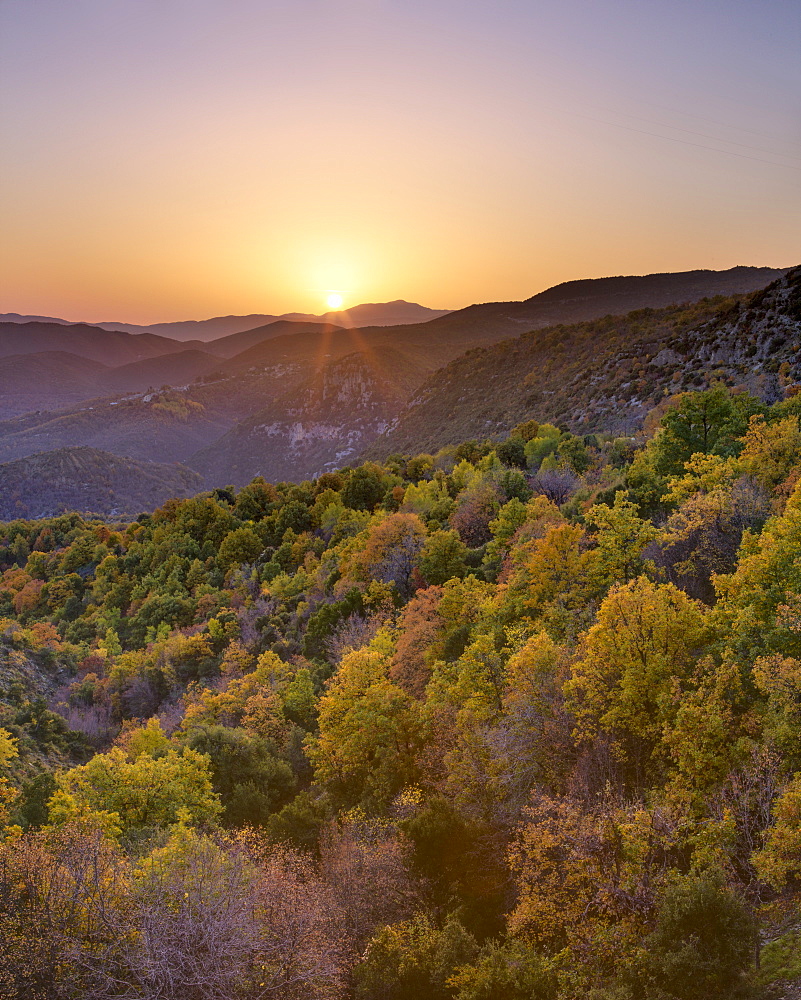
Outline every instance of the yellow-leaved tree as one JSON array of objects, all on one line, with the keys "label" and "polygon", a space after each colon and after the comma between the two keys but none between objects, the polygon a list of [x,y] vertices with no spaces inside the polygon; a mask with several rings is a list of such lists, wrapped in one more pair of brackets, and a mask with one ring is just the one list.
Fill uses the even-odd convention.
[{"label": "yellow-leaved tree", "polygon": [[695,687],[692,676],[709,636],[704,607],[670,584],[656,584],[642,577],[611,589],[599,610],[597,622],[588,631],[565,688],[569,706],[576,718],[575,737],[581,742],[591,742],[601,733],[615,742],[630,780],[638,784],[647,783],[661,772],[668,749],[662,741],[666,726],[672,722],[680,705],[683,686]]},{"label": "yellow-leaved tree", "polygon": [[316,773],[316,780],[327,787],[337,801],[346,806],[361,804],[368,808],[386,806],[405,785],[413,783],[417,777],[417,755],[423,740],[420,704],[388,678],[389,658],[382,650],[367,647],[345,654],[338,671],[320,703],[318,736],[308,738],[307,751]]}]

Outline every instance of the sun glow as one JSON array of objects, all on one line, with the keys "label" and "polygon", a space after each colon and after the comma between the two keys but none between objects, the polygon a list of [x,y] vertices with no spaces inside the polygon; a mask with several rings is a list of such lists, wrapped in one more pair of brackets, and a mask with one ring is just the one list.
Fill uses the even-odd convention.
[{"label": "sun glow", "polygon": [[328,294],[326,299],[328,307],[333,310],[337,310],[340,309],[343,303],[343,297],[341,293],[332,291]]}]

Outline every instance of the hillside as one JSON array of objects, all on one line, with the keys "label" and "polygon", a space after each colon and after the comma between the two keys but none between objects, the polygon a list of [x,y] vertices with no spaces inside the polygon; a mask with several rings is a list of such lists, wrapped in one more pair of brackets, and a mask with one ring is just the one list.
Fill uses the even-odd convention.
[{"label": "hillside", "polygon": [[718,378],[744,387],[770,402],[780,397],[780,382],[801,381],[801,358],[796,354],[801,336],[801,268],[796,268],[762,291],[740,300],[706,300],[692,306],[641,310],[596,321],[551,327],[469,352],[433,374],[417,392],[392,429],[368,449],[368,455],[427,451],[471,437],[495,436],[527,418],[563,424],[579,434],[600,431],[631,433],[641,427],[646,413],[667,395],[701,387]]},{"label": "hillside", "polygon": [[29,414],[0,422],[0,461],[8,461],[38,452],[83,445],[146,461],[185,461],[186,457],[211,440],[215,440],[230,427],[231,422],[217,414],[207,412],[202,405],[178,393],[156,391],[111,399],[93,400],[73,409]]},{"label": "hillside", "polygon": [[149,511],[172,497],[188,497],[198,492],[202,485],[198,475],[183,466],[138,462],[89,447],[71,447],[32,455],[15,461],[0,464],[0,519],[51,517],[64,511],[74,511],[108,517],[132,517],[143,511]]},{"label": "hillside", "polygon": [[43,351],[39,353],[0,355],[0,419],[6,419],[43,408],[51,409],[69,406],[96,395],[99,382],[109,370],[104,364],[66,351]]},{"label": "hillside", "polygon": [[[148,997],[186,1000],[187,968],[202,985],[197,1000],[791,1000],[801,969],[801,751],[801,644],[798,554],[801,543],[801,395],[788,390],[774,406],[719,386],[675,400],[647,430],[638,449],[601,435],[587,439],[530,424],[497,445],[462,441],[456,453],[347,467],[299,484],[261,481],[170,501],[133,521],[62,516],[0,521],[0,995],[9,1000]],[[82,448],[16,462],[30,479],[136,486],[154,469]],[[303,406],[335,421],[338,405],[361,400],[365,420],[376,416],[381,379],[369,387],[360,354],[332,361],[301,394]],[[772,345],[759,339],[765,322],[801,314],[801,300],[788,282],[749,305],[754,354],[770,364]]]},{"label": "hillside", "polygon": [[27,323],[0,322],[0,356],[57,351],[65,351],[110,366],[116,366],[176,352],[187,349],[187,345],[178,345],[175,341],[148,333],[133,335],[128,333],[107,331],[87,324],[64,325],[56,323],[31,322]]},{"label": "hillside", "polygon": [[0,357],[0,421],[36,411],[66,409],[93,400],[122,393],[141,392],[157,387],[190,382],[214,369],[220,363],[218,358],[197,350],[186,350],[111,367],[65,351],[48,351],[30,354],[17,354]]},{"label": "hillside", "polygon": [[203,474],[208,485],[234,484],[243,485],[259,474],[271,479],[297,481],[346,464],[386,428],[424,376],[425,370],[417,363],[392,348],[380,347],[368,354],[353,353],[328,363],[298,386],[239,423],[217,441],[188,458],[188,464]]},{"label": "hillside", "polygon": [[223,359],[230,359],[265,341],[297,335],[316,335],[322,337],[341,328],[333,324],[281,319],[218,338],[207,343],[205,350]]},{"label": "hillside", "polygon": [[606,314],[620,314],[645,307],[656,308],[687,302],[695,302],[705,297],[736,295],[758,290],[785,274],[787,269],[760,268],[739,266],[724,271],[702,270],[673,273],[660,273],[641,276],[624,276],[568,281],[549,288],[526,301],[525,305],[534,305],[543,310],[539,318],[546,325],[576,321],[595,317],[585,315],[584,311],[589,304],[592,309],[603,308]]},{"label": "hillside", "polygon": [[215,369],[219,363],[219,359],[211,354],[195,349],[188,349],[115,367],[105,372],[101,378],[97,379],[94,396],[110,395],[120,392],[133,392],[162,387],[189,383]]}]

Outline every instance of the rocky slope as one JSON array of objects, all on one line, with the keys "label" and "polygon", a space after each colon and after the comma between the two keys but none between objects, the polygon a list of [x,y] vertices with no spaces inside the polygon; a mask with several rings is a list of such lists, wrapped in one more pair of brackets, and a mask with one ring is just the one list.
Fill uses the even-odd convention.
[{"label": "rocky slope", "polygon": [[692,306],[638,310],[623,316],[529,332],[517,338],[469,352],[433,374],[418,391],[390,430],[372,445],[367,455],[427,451],[471,437],[493,436],[526,419],[560,423],[581,434],[601,430],[629,434],[641,426],[646,413],[666,395],[702,387],[717,379],[741,386],[771,402],[780,397],[788,383],[801,382],[801,269],[796,268],[762,291],[741,299],[707,300]]},{"label": "rocky slope", "polygon": [[243,485],[259,474],[270,480],[298,480],[311,477],[327,469],[347,465],[373,440],[384,431],[425,373],[418,364],[395,349],[383,347],[369,354],[354,353],[328,363],[298,388],[276,400],[236,426],[215,443],[192,456],[187,462],[204,475],[207,485],[229,483]]}]

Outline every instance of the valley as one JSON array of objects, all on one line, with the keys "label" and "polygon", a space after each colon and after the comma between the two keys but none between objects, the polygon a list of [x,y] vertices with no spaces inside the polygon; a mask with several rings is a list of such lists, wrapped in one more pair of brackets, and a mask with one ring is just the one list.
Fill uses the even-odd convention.
[{"label": "valley", "polygon": [[[723,272],[705,271],[567,282],[520,302],[478,304],[421,322],[392,325],[394,319],[418,320],[421,308],[397,303],[354,309],[343,325],[300,317],[276,319],[244,331],[214,320],[199,333],[229,332],[210,340],[174,340],[151,329],[136,333],[42,321],[0,323],[0,462],[7,462],[67,448],[86,447],[141,462],[178,462],[200,475],[206,488],[244,484],[257,474],[269,479],[298,481],[369,456],[435,450],[470,436],[493,437],[528,417],[565,425],[579,434],[602,430],[635,434],[650,409],[672,393],[705,385],[713,375],[773,399],[782,380],[795,378],[797,325],[792,313],[798,273],[762,302],[742,299],[786,272],[742,267]],[[384,324],[354,327],[353,318],[369,317]],[[119,508],[129,510],[135,498],[119,495]]]}]

